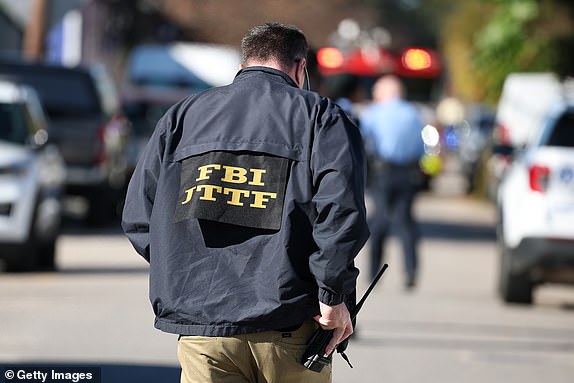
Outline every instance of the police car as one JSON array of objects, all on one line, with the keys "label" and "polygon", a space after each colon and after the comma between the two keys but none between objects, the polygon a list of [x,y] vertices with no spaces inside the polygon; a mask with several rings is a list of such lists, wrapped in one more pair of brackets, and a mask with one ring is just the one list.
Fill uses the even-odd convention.
[{"label": "police car", "polygon": [[5,270],[28,270],[40,268],[51,269],[55,267],[55,249],[58,236],[61,213],[61,196],[65,173],[63,161],[57,150],[47,143],[46,119],[37,95],[32,88],[13,82],[0,79],[0,260],[4,261]]},{"label": "police car", "polygon": [[498,236],[501,249],[499,292],[505,302],[530,304],[533,300],[533,288],[542,283],[574,284],[574,101],[561,101],[558,105],[552,107],[544,120],[534,140],[515,159],[500,185],[498,196],[499,217]]}]

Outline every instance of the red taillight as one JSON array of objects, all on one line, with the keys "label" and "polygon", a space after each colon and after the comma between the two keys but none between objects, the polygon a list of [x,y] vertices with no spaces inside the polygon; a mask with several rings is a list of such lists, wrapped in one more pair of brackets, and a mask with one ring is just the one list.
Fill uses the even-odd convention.
[{"label": "red taillight", "polygon": [[532,191],[540,192],[544,192],[547,188],[550,174],[550,170],[548,167],[539,165],[532,165],[529,169],[529,181],[530,187]]},{"label": "red taillight", "polygon": [[336,48],[332,47],[326,47],[318,50],[317,55],[318,64],[328,69],[332,69],[340,67],[344,61],[343,53]]},{"label": "red taillight", "polygon": [[97,162],[101,164],[107,161],[110,154],[116,153],[121,149],[119,149],[124,143],[125,137],[128,133],[127,120],[124,115],[114,115],[110,120],[102,124],[98,130],[97,139],[98,151]]},{"label": "red taillight", "polygon": [[398,74],[402,76],[414,78],[434,78],[440,76],[441,72],[441,61],[437,52],[429,48],[412,47],[404,50],[398,58],[397,67]]},{"label": "red taillight", "polygon": [[403,64],[407,69],[415,71],[426,70],[431,68],[432,64],[432,60],[431,56],[429,52],[423,49],[417,48],[408,48],[403,54],[401,59]]},{"label": "red taillight", "polygon": [[511,145],[511,138],[509,129],[501,122],[498,122],[497,125],[496,134],[497,134],[496,138],[500,144],[505,145]]},{"label": "red taillight", "polygon": [[97,150],[97,155],[96,160],[97,164],[102,164],[107,161],[106,138],[106,133],[107,125],[103,123],[99,128],[97,132],[97,140],[96,144]]}]

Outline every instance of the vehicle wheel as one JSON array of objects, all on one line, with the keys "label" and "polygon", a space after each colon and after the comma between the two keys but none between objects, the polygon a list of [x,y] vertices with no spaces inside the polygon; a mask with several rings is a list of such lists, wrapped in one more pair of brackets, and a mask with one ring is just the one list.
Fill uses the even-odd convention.
[{"label": "vehicle wheel", "polygon": [[57,239],[53,238],[48,241],[42,242],[37,244],[36,247],[37,264],[40,269],[46,271],[52,271],[56,270],[55,253],[56,255],[56,240]]},{"label": "vehicle wheel", "polygon": [[25,243],[18,251],[17,257],[10,258],[6,264],[6,271],[18,271],[22,272],[39,270],[50,271],[55,270],[55,255],[57,234],[52,233],[48,238],[43,238],[42,234],[47,235],[47,232],[39,233],[42,229],[38,227],[38,206],[34,209],[33,220],[30,225],[29,236]]},{"label": "vehicle wheel", "polygon": [[512,252],[507,248],[503,246],[502,249],[501,256],[499,282],[499,292],[502,299],[508,303],[532,304],[533,300],[533,284],[526,273],[517,274],[511,270],[511,262]]},{"label": "vehicle wheel", "polygon": [[97,226],[105,224],[109,218],[109,215],[105,206],[102,202],[101,199],[106,197],[97,197],[95,198],[90,198],[89,203],[89,207],[87,219],[87,223],[94,226]]},{"label": "vehicle wheel", "polygon": [[105,190],[101,190],[98,192],[94,192],[89,198],[89,207],[87,219],[87,223],[93,226],[101,226],[110,223],[116,216],[117,202],[115,197],[112,192]]}]

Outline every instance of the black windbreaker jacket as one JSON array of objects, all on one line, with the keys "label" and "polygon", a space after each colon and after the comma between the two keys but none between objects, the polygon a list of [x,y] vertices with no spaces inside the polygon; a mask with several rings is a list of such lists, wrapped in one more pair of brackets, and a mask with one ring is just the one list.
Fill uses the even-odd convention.
[{"label": "black windbreaker jacket", "polygon": [[223,336],[283,328],[299,324],[319,313],[318,301],[331,305],[339,304],[354,293],[358,273],[353,260],[368,238],[364,200],[365,164],[360,132],[337,105],[313,92],[301,90],[286,73],[267,67],[249,67],[240,71],[232,84],[192,95],[173,106],[160,120],[141,157],[129,185],[121,225],[134,247],[150,264],[150,298],[156,317],[155,327],[166,332],[188,335]]}]

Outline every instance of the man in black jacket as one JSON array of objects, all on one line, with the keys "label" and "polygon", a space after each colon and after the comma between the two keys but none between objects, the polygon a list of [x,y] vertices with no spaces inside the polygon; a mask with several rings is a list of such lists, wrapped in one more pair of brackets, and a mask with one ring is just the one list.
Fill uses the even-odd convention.
[{"label": "man in black jacket", "polygon": [[364,200],[364,156],[359,130],[333,102],[304,89],[307,43],[304,34],[295,27],[269,23],[251,29],[242,40],[242,67],[232,84],[192,95],[172,107],[159,121],[130,182],[121,225],[137,252],[150,262],[150,298],[156,317],[155,328],[179,335],[178,355],[182,368],[182,382],[330,382],[330,367],[318,373],[305,369],[300,363],[307,341],[318,326],[335,331],[326,350],[330,352],[353,332],[347,303],[354,297],[358,272],[353,260],[368,238]]}]

